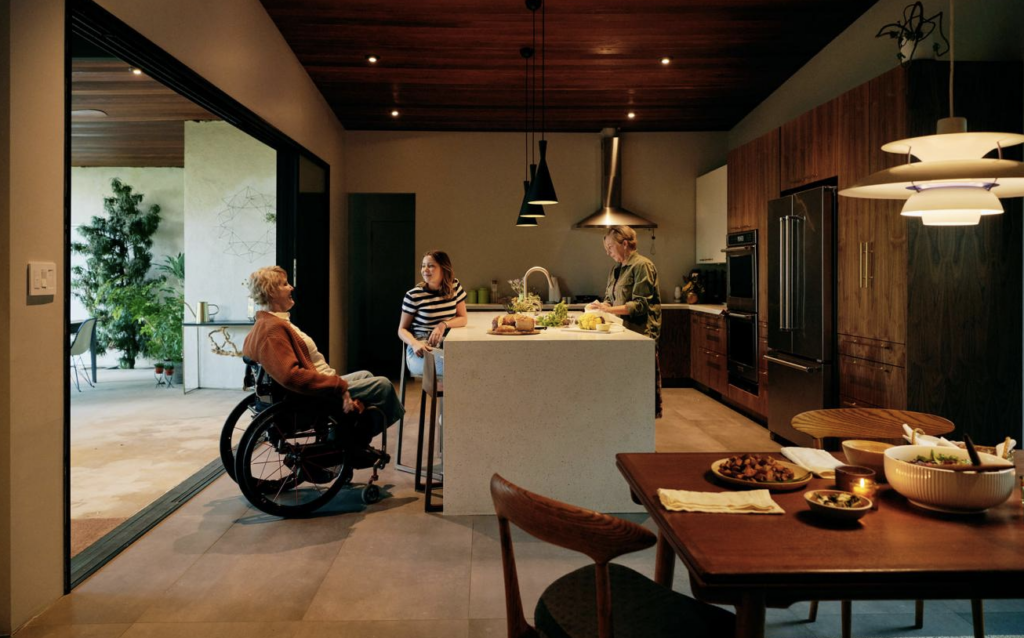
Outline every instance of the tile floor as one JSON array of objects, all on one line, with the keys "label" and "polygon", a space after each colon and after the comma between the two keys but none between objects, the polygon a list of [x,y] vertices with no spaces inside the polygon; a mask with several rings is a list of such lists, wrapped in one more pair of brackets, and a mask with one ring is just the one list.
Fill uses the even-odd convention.
[{"label": "tile floor", "polygon": [[[383,638],[481,637],[504,636],[504,600],[496,519],[490,516],[451,517],[423,514],[421,496],[412,490],[412,476],[388,468],[382,475],[389,496],[374,506],[362,506],[356,491],[343,491],[318,517],[302,520],[280,520],[251,509],[228,478],[222,477],[70,594],[60,600],[15,635],[19,638],[162,638],[166,637]],[[762,428],[692,389],[667,389],[668,417],[658,423],[658,450],[777,450]],[[855,602],[854,633],[858,636],[951,636],[971,634],[969,605],[966,601],[928,602],[924,630],[911,630],[913,602]],[[514,537],[525,608],[532,609],[542,589],[557,576],[586,563],[587,559],[519,534]],[[807,604],[768,612],[768,637],[839,636],[839,603],[823,603],[816,623],[805,623]],[[1024,630],[1024,601],[988,601],[986,619],[989,636],[1019,634]],[[654,549],[624,557],[621,562],[652,576]],[[685,592],[687,585],[678,569],[675,588]],[[642,515],[630,518],[650,526]]]}]

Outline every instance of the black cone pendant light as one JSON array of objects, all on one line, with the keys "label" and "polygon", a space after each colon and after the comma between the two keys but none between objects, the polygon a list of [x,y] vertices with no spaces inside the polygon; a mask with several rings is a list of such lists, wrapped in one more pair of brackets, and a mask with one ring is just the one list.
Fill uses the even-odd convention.
[{"label": "black cone pendant light", "polygon": [[[516,223],[516,227],[538,227],[538,219],[545,216],[542,206],[528,204],[527,195],[529,191],[530,181],[524,179],[523,183],[524,193]],[[535,50],[531,47],[522,47],[520,53],[526,62],[525,100],[524,149],[525,153],[524,166],[529,162],[530,104],[530,85],[529,78],[530,62]],[[527,176],[532,177],[536,169],[536,165],[530,165],[530,172]]]},{"label": "black cone pendant light", "polygon": [[545,137],[546,130],[545,113],[546,102],[545,89],[545,48],[546,43],[545,20],[546,8],[542,0],[526,0],[527,8],[534,12],[540,7],[542,12],[541,53],[542,89],[541,124],[542,138],[539,143],[540,155],[540,163],[535,176],[532,180],[527,198],[529,204],[542,205],[551,205],[559,203],[557,197],[546,158],[547,144]]},{"label": "black cone pendant light", "polygon": [[[531,209],[543,207],[528,204],[526,197],[529,190],[529,181],[523,180],[524,196],[520,212],[516,222],[516,227],[538,227],[537,215],[530,215]],[[544,214],[541,210],[541,216]]]}]

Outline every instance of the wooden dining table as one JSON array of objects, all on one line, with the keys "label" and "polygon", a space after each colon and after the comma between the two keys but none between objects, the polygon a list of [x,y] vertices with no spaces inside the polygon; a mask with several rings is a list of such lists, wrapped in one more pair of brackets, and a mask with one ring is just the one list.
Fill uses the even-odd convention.
[{"label": "wooden dining table", "polygon": [[[941,514],[917,508],[887,485],[880,487],[878,508],[851,525],[837,525],[812,514],[803,496],[806,490],[834,488],[834,481],[815,478],[805,487],[790,492],[772,492],[772,499],[786,511],[783,515],[695,513],[667,511],[656,496],[659,488],[714,492],[731,490],[709,471],[713,462],[731,455],[722,453],[618,453],[617,464],[635,499],[644,506],[659,529],[655,580],[671,587],[676,556],[686,565],[695,597],[704,601],[736,606],[738,638],[759,638],[764,635],[765,607],[783,607],[806,600],[1024,599],[1024,510],[1019,486],[1005,503],[979,514],[962,515]],[[1024,475],[1024,454],[1016,454],[1017,476]]]}]

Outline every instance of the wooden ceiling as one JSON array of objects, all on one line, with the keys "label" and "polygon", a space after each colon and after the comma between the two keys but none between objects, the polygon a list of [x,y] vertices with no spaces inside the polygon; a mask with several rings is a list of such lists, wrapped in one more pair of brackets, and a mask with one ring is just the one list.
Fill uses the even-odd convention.
[{"label": "wooden ceiling", "polygon": [[[221,119],[144,74],[135,76],[125,62],[111,58],[73,58],[72,66],[71,166],[94,166],[181,167],[184,163],[184,121],[189,120],[216,120]],[[84,110],[99,110],[107,115],[91,115],[75,113]]]},{"label": "wooden ceiling", "polygon": [[[550,131],[596,131],[609,126],[638,131],[729,130],[877,0],[555,0],[546,3],[546,128]],[[524,130],[525,70],[519,49],[532,43],[531,13],[522,0],[260,0],[345,127],[350,130],[422,130],[519,131]],[[366,62],[367,54],[380,56],[377,65]],[[542,17],[537,11],[538,52]],[[664,56],[672,58],[669,66],[659,63]]]}]

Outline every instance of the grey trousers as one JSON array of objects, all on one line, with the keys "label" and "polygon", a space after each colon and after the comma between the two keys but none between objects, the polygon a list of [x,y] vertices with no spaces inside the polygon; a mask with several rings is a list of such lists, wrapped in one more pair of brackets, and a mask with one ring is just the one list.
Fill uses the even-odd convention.
[{"label": "grey trousers", "polygon": [[[374,376],[371,372],[363,370],[341,376],[349,385],[349,393],[352,399],[358,399],[367,407],[376,407],[384,412],[386,427],[396,422],[404,415],[405,411],[391,381],[384,377]],[[381,431],[372,432],[372,436],[380,435]]]}]

